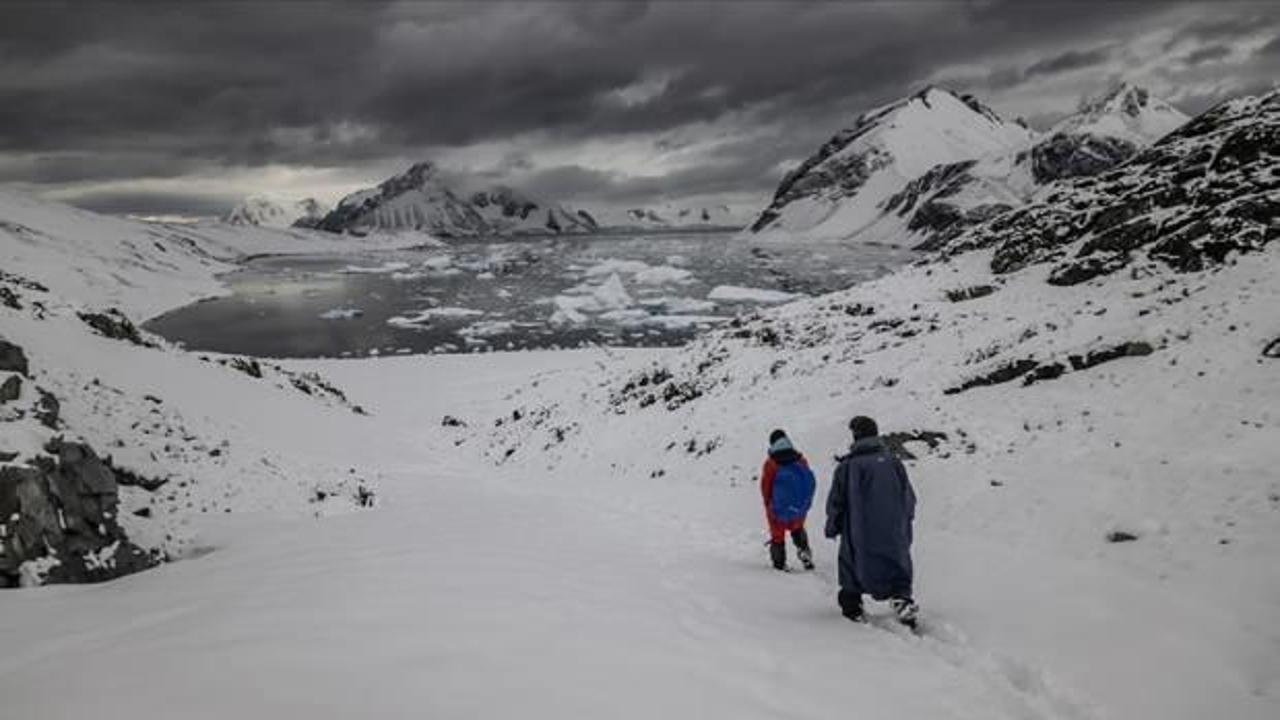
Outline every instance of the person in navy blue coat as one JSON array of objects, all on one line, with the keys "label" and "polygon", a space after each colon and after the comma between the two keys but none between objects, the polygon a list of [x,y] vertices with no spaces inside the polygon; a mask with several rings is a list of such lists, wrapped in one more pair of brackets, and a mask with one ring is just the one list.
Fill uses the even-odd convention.
[{"label": "person in navy blue coat", "polygon": [[825,536],[832,539],[839,538],[838,571],[840,589],[837,598],[843,614],[851,620],[865,620],[862,600],[864,592],[879,600],[890,600],[900,622],[915,627],[918,609],[913,599],[913,568],[910,550],[912,544],[916,497],[905,468],[881,440],[875,420],[859,415],[849,425],[854,441],[848,454],[839,458],[828,496]]}]

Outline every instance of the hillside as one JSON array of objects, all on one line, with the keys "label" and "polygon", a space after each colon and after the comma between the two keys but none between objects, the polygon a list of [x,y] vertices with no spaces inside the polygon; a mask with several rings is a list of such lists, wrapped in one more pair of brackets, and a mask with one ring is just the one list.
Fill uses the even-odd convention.
[{"label": "hillside", "polygon": [[[782,219],[773,216],[795,202],[794,182],[808,186],[808,196],[825,198],[829,213],[815,225],[792,227],[798,238],[891,241],[933,250],[970,227],[1032,200],[1046,186],[1058,180],[1096,175],[1120,164],[1187,121],[1188,117],[1142,88],[1121,83],[1099,97],[1083,102],[1080,108],[1041,135],[1027,131],[993,150],[991,137],[963,135],[972,146],[951,147],[930,167],[902,165],[895,178],[885,175],[880,188],[862,189],[859,170],[829,165],[823,154],[847,135],[903,135],[905,125],[930,143],[956,136],[956,127],[972,124],[966,113],[934,108],[920,121],[921,110],[907,100],[858,119],[854,129],[840,134],[784,181],[774,202],[751,228],[767,237]],[[901,151],[877,154],[880,158],[896,158]],[[837,193],[830,189],[839,183],[851,186]],[[982,108],[987,117],[1003,123],[992,111]],[[898,120],[899,113],[906,113],[914,125]],[[996,127],[1008,135],[1005,124]]]},{"label": "hillside", "polygon": [[[23,352],[0,346],[0,388],[19,377],[17,397],[0,405],[0,486],[40,490],[41,510],[5,523],[5,582],[101,579],[125,572],[137,551],[184,559],[107,585],[0,592],[0,704],[16,717],[283,715],[305,704],[313,717],[440,715],[826,717],[853,709],[872,717],[1271,719],[1280,707],[1280,632],[1275,628],[1280,481],[1276,481],[1280,346],[1276,188],[1280,163],[1280,92],[1219,105],[1118,167],[1096,176],[1058,180],[1026,207],[974,225],[922,262],[867,284],[747,315],[681,349],[519,353],[278,363],[185,353],[125,323],[219,288],[214,275],[243,253],[384,242],[295,231],[177,228],[119,221],[14,196],[0,196],[0,337]],[[834,548],[819,542],[816,574],[779,574],[766,566],[757,473],[770,429],[785,427],[826,483],[855,413],[874,415],[907,461],[920,499],[915,548],[924,636],[898,631],[877,607],[871,625],[848,625],[833,605]],[[14,549],[47,553],[12,570]],[[27,542],[35,527],[63,556]],[[527,659],[555,647],[555,663]],[[73,675],[76,692],[52,692]]]}]

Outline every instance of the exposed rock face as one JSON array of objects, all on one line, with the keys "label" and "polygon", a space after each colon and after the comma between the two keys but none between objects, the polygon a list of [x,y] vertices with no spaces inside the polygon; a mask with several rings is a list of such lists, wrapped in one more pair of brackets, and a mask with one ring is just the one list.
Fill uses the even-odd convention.
[{"label": "exposed rock face", "polygon": [[1094,176],[1118,166],[1185,122],[1189,118],[1141,88],[1122,84],[1098,99],[1084,102],[1078,112],[1056,124],[1045,136],[1028,145],[966,162],[938,166],[916,179],[886,201],[884,209],[906,220],[906,230],[921,238],[917,249],[936,250],[969,228],[1032,200],[1046,185],[1065,179]]},{"label": "exposed rock face", "polygon": [[114,474],[87,445],[54,439],[44,448],[48,454],[39,456],[25,466],[0,466],[0,585],[104,581],[153,566],[157,560],[130,542],[116,520],[118,506],[117,483]]},{"label": "exposed rock face", "polygon": [[134,324],[122,313],[114,309],[99,313],[83,312],[77,316],[101,335],[108,338],[125,341],[135,345],[146,347],[155,347],[155,344],[144,339]]},{"label": "exposed rock face", "polygon": [[29,363],[24,351],[21,347],[0,338],[0,371],[14,372],[24,376],[29,376]]},{"label": "exposed rock face", "polygon": [[1179,271],[1196,271],[1223,262],[1232,253],[1254,252],[1280,236],[1280,90],[1261,97],[1241,98],[1215,107],[1132,158],[1128,163],[1097,176],[1073,179],[1047,188],[1044,199],[989,220],[948,242],[943,255],[993,246],[992,270],[1003,274],[1037,263],[1055,262],[1049,277],[1051,284],[1070,285],[1113,273],[1140,257],[1160,261]]},{"label": "exposed rock face", "polygon": [[1115,167],[1135,154],[1139,147],[1132,142],[1119,138],[1086,134],[1071,134],[1059,133],[1035,145],[1029,152],[1032,176],[1037,183],[1044,184],[1067,178],[1091,176]]}]

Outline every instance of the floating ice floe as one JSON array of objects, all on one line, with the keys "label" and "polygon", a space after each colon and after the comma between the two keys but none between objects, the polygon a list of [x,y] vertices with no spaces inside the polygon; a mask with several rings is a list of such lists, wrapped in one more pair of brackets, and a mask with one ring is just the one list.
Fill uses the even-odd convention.
[{"label": "floating ice floe", "polygon": [[363,310],[356,308],[335,308],[324,312],[319,315],[320,319],[331,320],[347,320],[360,317],[364,314]]},{"label": "floating ice floe", "polygon": [[412,266],[409,263],[400,261],[390,261],[378,266],[362,266],[348,265],[341,271],[346,274],[387,274],[407,270]]},{"label": "floating ice floe", "polygon": [[652,267],[644,261],[609,258],[586,269],[584,274],[588,277],[601,277],[619,273],[626,274],[633,274],[646,270]]},{"label": "floating ice floe", "polygon": [[776,304],[788,302],[804,296],[783,291],[725,285],[721,285],[713,289],[708,295],[708,299],[719,302],[735,302],[769,304]]},{"label": "floating ice floe", "polygon": [[428,325],[434,320],[441,319],[453,319],[484,315],[482,311],[468,308],[454,307],[442,307],[425,309],[411,315],[399,316],[393,316],[386,321],[388,325],[405,328],[413,328]]},{"label": "floating ice floe", "polygon": [[584,284],[572,288],[564,294],[556,296],[552,301],[556,308],[549,321],[557,325],[572,325],[585,324],[589,320],[588,315],[593,315],[623,310],[634,307],[636,303],[626,289],[617,273],[612,273],[604,283],[596,286]]},{"label": "floating ice floe", "polygon": [[657,297],[642,299],[639,304],[646,307],[660,309],[666,313],[676,315],[695,314],[706,313],[714,310],[718,306],[715,302],[693,298],[679,297]]},{"label": "floating ice floe", "polygon": [[473,323],[459,330],[458,334],[468,340],[492,337],[513,332],[516,326],[514,322],[502,320],[487,320]]},{"label": "floating ice floe", "polygon": [[693,273],[688,270],[665,265],[651,267],[636,273],[633,277],[634,282],[652,285],[689,282],[693,279]]},{"label": "floating ice floe", "polygon": [[653,285],[687,282],[693,279],[693,275],[690,271],[670,265],[654,266],[642,261],[610,258],[586,269],[584,274],[588,279],[618,274],[630,275],[635,283]]}]

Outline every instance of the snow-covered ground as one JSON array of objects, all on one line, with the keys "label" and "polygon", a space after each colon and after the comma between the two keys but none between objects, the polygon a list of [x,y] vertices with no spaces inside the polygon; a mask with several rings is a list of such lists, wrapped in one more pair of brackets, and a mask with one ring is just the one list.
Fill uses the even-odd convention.
[{"label": "snow-covered ground", "polygon": [[[771,309],[680,350],[578,351],[294,362],[260,368],[263,378],[164,345],[148,348],[96,336],[74,313],[110,304],[137,318],[217,290],[224,257],[289,247],[280,234],[230,229],[184,243],[144,226],[6,198],[0,231],[5,269],[47,284],[48,292],[24,291],[22,311],[0,307],[0,334],[26,348],[36,380],[64,399],[65,432],[82,437],[145,475],[173,475],[159,494],[125,487],[123,523],[142,544],[180,533],[187,559],[104,585],[43,587],[0,593],[0,708],[12,718],[323,717],[571,717],[1160,718],[1275,718],[1280,711],[1280,482],[1277,478],[1280,378],[1260,349],[1276,336],[1280,244],[1206,272],[1179,274],[1157,268],[1068,288],[1046,285],[1043,264],[993,279],[989,249],[902,271],[864,286]],[[822,493],[853,413],[876,415],[886,430],[947,433],[935,446],[908,440],[919,498],[917,572],[926,633],[917,639],[882,621],[855,627],[834,607],[834,546],[819,542],[815,574],[779,574],[766,567],[756,475],[770,429],[783,426],[817,465]],[[1048,364],[1119,347],[1119,356],[1053,377],[958,389],[1018,358]],[[345,399],[293,383],[313,371],[343,391]],[[377,489],[375,510],[329,515],[353,508],[358,485]],[[1108,543],[1119,530],[1138,539]]]}]

